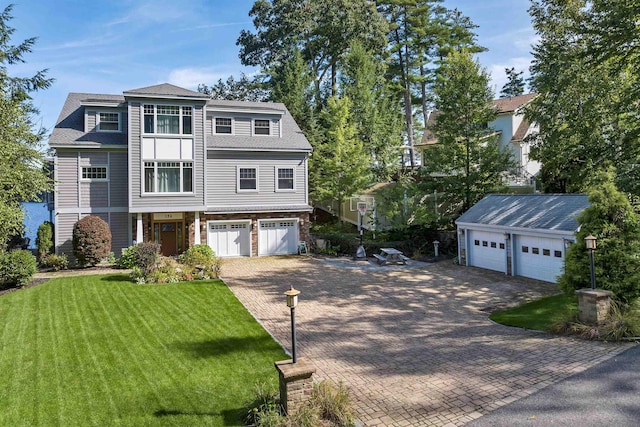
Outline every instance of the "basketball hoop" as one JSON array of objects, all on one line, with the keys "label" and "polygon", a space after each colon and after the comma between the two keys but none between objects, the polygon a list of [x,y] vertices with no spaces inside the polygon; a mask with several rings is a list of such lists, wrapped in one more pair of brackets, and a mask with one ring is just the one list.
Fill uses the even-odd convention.
[{"label": "basketball hoop", "polygon": [[368,203],[366,202],[358,202],[357,205],[357,211],[360,213],[363,217],[368,209]]}]

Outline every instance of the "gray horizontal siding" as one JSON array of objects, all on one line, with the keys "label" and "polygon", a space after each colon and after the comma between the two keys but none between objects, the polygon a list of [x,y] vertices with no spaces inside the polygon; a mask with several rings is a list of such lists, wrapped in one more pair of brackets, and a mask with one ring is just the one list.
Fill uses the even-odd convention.
[{"label": "gray horizontal siding", "polygon": [[251,135],[251,119],[246,117],[238,117],[234,119],[234,134],[240,136],[246,136]]},{"label": "gray horizontal siding", "polygon": [[109,160],[108,158],[109,154],[105,151],[97,151],[85,151],[80,153],[81,155],[80,162],[80,166],[101,166],[108,165]]},{"label": "gray horizontal siding", "polygon": [[[306,203],[305,187],[306,188],[305,154],[299,153],[245,153],[218,151],[209,151],[207,158],[207,206],[213,207],[218,206],[293,205],[301,205]],[[258,167],[259,186],[258,192],[237,192],[237,167]],[[295,192],[275,191],[276,167],[293,167],[296,173],[295,186]]]},{"label": "gray horizontal siding", "polygon": [[128,178],[128,167],[127,152],[111,152],[109,157],[110,191],[110,206],[115,207],[128,207]]},{"label": "gray horizontal siding", "polygon": [[56,254],[65,254],[71,258],[73,254],[72,239],[73,227],[79,218],[79,214],[64,214],[60,213],[56,215],[55,227],[56,235]]},{"label": "gray horizontal siding", "polygon": [[112,235],[112,250],[117,257],[120,257],[123,249],[130,246],[129,219],[130,215],[126,213],[113,212],[109,214],[109,224]]},{"label": "gray horizontal siding", "polygon": [[96,129],[97,123],[97,112],[95,111],[87,111],[86,116],[86,127],[85,131],[88,132],[92,132],[98,130]]},{"label": "gray horizontal siding", "polygon": [[109,207],[109,182],[96,182],[82,181],[80,184],[80,207]]},{"label": "gray horizontal siding", "polygon": [[74,151],[64,151],[58,150],[57,155],[57,181],[56,185],[57,189],[56,198],[57,208],[73,208],[78,207],[78,152]]}]

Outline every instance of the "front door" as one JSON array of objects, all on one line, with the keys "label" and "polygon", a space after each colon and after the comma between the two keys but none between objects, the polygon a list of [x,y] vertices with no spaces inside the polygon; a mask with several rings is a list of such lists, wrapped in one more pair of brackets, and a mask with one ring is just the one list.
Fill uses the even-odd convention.
[{"label": "front door", "polygon": [[183,249],[183,235],[182,231],[183,227],[183,222],[155,222],[154,227],[155,241],[161,244],[161,254],[165,256],[173,256],[179,254]]}]

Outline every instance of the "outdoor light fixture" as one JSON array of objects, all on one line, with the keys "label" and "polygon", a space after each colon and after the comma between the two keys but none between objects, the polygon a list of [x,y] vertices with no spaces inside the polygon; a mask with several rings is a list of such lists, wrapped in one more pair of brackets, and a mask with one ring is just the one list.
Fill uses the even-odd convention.
[{"label": "outdoor light fixture", "polygon": [[296,340],[295,317],[295,309],[297,305],[298,301],[298,296],[301,291],[294,289],[292,285],[288,291],[284,292],[287,298],[287,305],[290,309],[291,315],[291,331],[292,347],[292,362],[294,365],[297,361],[296,352]]},{"label": "outdoor light fixture", "polygon": [[590,253],[590,263],[591,285],[591,289],[594,290],[595,288],[595,280],[594,257],[594,251],[596,248],[596,244],[597,238],[590,234],[585,238],[586,247]]}]

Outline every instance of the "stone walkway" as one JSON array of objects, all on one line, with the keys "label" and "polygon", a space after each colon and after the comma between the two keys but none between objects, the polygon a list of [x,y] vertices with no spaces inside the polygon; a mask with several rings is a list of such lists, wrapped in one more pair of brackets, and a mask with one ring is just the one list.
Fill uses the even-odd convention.
[{"label": "stone walkway", "polygon": [[343,383],[350,387],[359,419],[365,426],[459,426],[616,355],[630,346],[585,341],[497,325],[488,319],[488,311],[556,292],[556,285],[455,265],[450,262],[421,265],[411,261],[407,267],[379,267],[364,263],[360,269],[346,261],[318,260],[307,257],[261,257],[225,260],[222,276],[235,294],[272,335],[286,347],[290,348],[289,312],[283,292],[292,285],[302,292],[296,312],[299,356],[311,359],[317,368],[317,377]]}]

